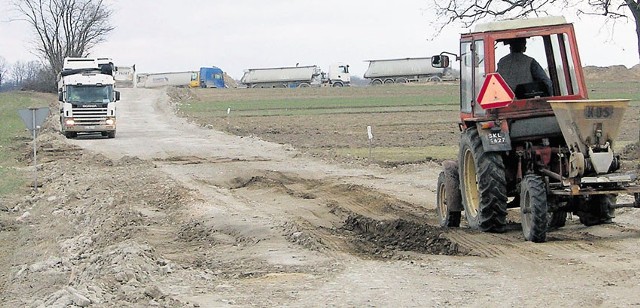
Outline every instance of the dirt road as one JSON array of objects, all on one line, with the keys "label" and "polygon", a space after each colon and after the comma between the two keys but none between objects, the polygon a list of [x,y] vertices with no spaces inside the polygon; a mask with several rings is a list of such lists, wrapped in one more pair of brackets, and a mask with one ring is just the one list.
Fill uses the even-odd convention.
[{"label": "dirt road", "polygon": [[[482,234],[465,229],[445,230],[435,227],[434,194],[439,165],[433,163],[387,168],[373,166],[328,164],[308,157],[288,146],[265,142],[255,138],[233,136],[195,126],[175,116],[163,90],[122,89],[117,137],[112,139],[82,137],[75,140],[64,140],[52,129],[41,136],[43,185],[39,192],[7,203],[1,217],[0,242],[6,249],[0,256],[2,284],[0,301],[11,306],[158,306],[183,307],[267,306],[412,307],[439,306],[640,306],[639,209],[620,210],[613,224],[586,228],[573,218],[564,229],[548,233],[548,243],[535,244],[524,241],[518,224],[512,223],[507,234]],[[518,211],[512,211],[508,218],[518,222]]]}]

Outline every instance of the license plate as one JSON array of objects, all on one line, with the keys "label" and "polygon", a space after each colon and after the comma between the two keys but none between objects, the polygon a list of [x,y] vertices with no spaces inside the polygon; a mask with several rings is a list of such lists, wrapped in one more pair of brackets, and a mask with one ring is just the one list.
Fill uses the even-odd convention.
[{"label": "license plate", "polygon": [[95,126],[85,126],[85,129],[95,129]]},{"label": "license plate", "polygon": [[488,136],[489,143],[493,145],[494,144],[502,144],[506,143],[506,139],[503,133],[501,132],[497,132],[495,133],[489,133]]}]

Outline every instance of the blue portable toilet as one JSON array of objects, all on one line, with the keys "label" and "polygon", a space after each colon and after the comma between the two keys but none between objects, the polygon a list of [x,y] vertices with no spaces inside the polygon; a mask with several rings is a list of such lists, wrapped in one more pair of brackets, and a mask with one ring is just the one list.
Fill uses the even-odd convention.
[{"label": "blue portable toilet", "polygon": [[220,68],[213,66],[215,67],[201,67],[199,72],[200,78],[200,88],[225,88],[224,76],[223,72]]}]

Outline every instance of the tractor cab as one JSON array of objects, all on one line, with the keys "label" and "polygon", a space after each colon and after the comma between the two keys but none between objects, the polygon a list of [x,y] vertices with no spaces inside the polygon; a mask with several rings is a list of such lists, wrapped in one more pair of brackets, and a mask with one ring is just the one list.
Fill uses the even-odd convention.
[{"label": "tractor cab", "polygon": [[[485,119],[529,117],[533,115],[553,115],[553,111],[547,101],[551,99],[574,100],[587,98],[587,94],[579,57],[573,25],[566,22],[565,17],[546,17],[542,18],[499,21],[479,25],[471,32],[461,36],[460,55],[455,57],[460,63],[460,102],[461,118],[464,127],[472,122]],[[499,80],[504,80],[514,98],[498,104],[491,101],[478,102],[478,97],[481,93],[487,76],[494,76],[493,72],[499,74]],[[440,67],[448,65],[449,57],[444,53],[433,57],[433,66]]]}]

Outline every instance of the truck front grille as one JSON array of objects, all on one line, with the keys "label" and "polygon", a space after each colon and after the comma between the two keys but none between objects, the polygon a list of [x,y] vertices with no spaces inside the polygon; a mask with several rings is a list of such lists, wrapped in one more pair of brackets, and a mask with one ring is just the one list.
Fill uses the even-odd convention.
[{"label": "truck front grille", "polygon": [[108,108],[89,108],[75,107],[71,110],[73,110],[73,118],[76,125],[104,125],[106,121],[108,114]]}]

